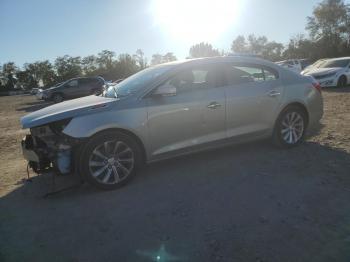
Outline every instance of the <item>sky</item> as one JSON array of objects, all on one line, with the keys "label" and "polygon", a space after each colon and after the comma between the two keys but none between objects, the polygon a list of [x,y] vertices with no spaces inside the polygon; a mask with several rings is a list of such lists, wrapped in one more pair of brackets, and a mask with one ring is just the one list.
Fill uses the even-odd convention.
[{"label": "sky", "polygon": [[306,17],[311,15],[313,9],[321,0],[176,0],[46,0],[0,0],[0,64],[11,61],[19,65],[29,62],[48,59],[53,62],[56,57],[65,55],[78,56],[85,56],[98,53],[105,49],[113,51],[117,54],[125,53],[134,54],[137,49],[142,49],[149,61],[153,53],[160,53],[173,52],[179,60],[187,57],[191,45],[204,41],[212,44],[215,48],[229,50],[233,39],[239,35],[265,35],[271,40],[286,44],[290,38],[300,33],[305,33]]}]

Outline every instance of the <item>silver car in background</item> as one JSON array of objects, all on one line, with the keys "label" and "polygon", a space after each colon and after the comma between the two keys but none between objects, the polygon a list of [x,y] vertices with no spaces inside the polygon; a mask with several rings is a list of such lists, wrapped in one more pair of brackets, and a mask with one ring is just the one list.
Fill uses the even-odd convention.
[{"label": "silver car in background", "polygon": [[30,133],[22,142],[23,154],[36,173],[53,167],[62,173],[78,173],[88,182],[102,189],[113,189],[122,185],[129,181],[142,164],[210,148],[259,139],[271,138],[274,143],[283,147],[293,147],[301,142],[307,129],[319,121],[323,114],[323,103],[319,85],[312,77],[305,77],[267,61],[256,58],[234,56],[230,57],[205,58],[164,64],[146,69],[109,88],[101,96],[90,96],[57,104],[32,113],[23,117],[21,121],[24,128],[30,128]]}]

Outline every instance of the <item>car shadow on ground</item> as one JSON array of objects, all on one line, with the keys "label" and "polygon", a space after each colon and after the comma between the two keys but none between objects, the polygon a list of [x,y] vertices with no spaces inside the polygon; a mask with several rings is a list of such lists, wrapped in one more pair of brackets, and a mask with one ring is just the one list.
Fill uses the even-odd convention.
[{"label": "car shadow on ground", "polygon": [[[127,186],[114,191],[101,191],[87,185],[46,198],[42,197],[50,185],[51,178],[47,176],[34,176],[31,183],[19,181],[20,186],[0,199],[0,259],[16,261],[46,261],[53,257],[61,261],[156,261],[157,257],[173,257],[172,261],[346,261],[350,256],[348,247],[350,232],[350,213],[348,200],[350,196],[350,153],[311,142],[307,142],[289,150],[277,149],[264,141],[198,153],[148,165]],[[73,185],[73,177],[57,177],[57,185]]]},{"label": "car shadow on ground", "polygon": [[52,102],[44,101],[37,101],[35,102],[29,102],[25,103],[20,107],[15,110],[18,111],[24,111],[30,113],[28,112],[33,112],[41,109],[51,105],[53,104]]}]

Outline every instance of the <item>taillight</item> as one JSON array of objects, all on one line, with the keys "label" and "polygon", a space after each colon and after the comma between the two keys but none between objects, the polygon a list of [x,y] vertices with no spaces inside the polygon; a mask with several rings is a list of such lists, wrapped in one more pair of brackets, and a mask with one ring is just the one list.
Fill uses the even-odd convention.
[{"label": "taillight", "polygon": [[319,82],[316,81],[312,83],[313,87],[319,91],[321,94],[321,86]]}]

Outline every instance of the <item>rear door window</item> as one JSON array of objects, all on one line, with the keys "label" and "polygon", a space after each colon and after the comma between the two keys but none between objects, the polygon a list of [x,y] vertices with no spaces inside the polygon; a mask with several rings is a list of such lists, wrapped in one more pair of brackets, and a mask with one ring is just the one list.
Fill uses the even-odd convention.
[{"label": "rear door window", "polygon": [[171,85],[177,88],[177,92],[185,92],[190,90],[208,88],[214,88],[224,86],[223,76],[222,71],[217,68],[217,66],[209,65],[201,66],[190,68],[192,69],[187,69],[178,73],[167,81],[169,85]]},{"label": "rear door window", "polygon": [[79,86],[81,87],[90,86],[92,82],[92,80],[88,78],[81,78],[83,79],[79,79]]},{"label": "rear door window", "polygon": [[246,84],[244,83],[263,82],[270,81],[278,79],[278,75],[277,71],[271,68],[265,66],[250,64],[241,64],[233,64],[226,68],[226,72],[227,84],[229,85]]}]

